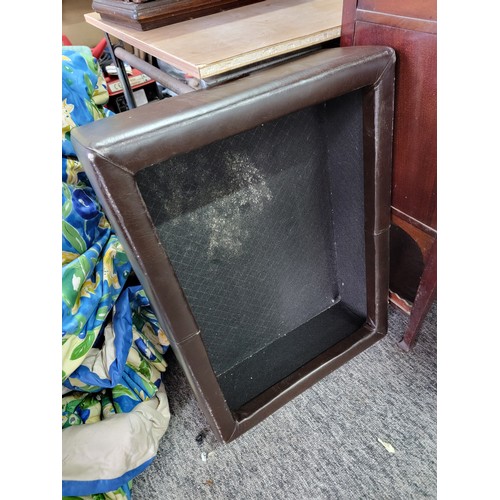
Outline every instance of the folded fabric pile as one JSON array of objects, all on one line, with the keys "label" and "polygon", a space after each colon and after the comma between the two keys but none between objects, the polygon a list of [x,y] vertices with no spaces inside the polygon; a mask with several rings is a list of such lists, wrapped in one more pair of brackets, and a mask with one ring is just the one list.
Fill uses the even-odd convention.
[{"label": "folded fabric pile", "polygon": [[101,70],[89,47],[62,47],[62,329],[62,491],[63,497],[90,499],[130,499],[132,479],[149,465],[156,455],[159,442],[167,429],[170,417],[168,402],[161,376],[166,368],[164,356],[169,344],[165,334],[159,325],[144,291],[136,279],[125,252],[104,214],[71,144],[71,129],[111,115],[103,106],[109,97]]}]

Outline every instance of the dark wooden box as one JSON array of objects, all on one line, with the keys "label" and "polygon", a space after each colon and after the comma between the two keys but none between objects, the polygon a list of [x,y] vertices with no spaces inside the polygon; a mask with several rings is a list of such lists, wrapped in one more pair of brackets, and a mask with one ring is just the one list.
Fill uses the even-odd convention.
[{"label": "dark wooden box", "polygon": [[136,0],[132,2],[123,0],[93,0],[92,7],[94,11],[100,14],[103,20],[112,22],[138,30],[144,31],[202,16],[262,1],[260,0]]}]

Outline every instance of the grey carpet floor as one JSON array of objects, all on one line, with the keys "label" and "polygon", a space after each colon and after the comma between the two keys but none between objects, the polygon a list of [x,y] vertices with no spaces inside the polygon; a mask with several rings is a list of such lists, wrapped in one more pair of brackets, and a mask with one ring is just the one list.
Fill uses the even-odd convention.
[{"label": "grey carpet floor", "polygon": [[[228,444],[219,444],[210,430],[175,359],[170,360],[165,379],[172,415],[170,425],[160,444],[159,452],[152,465],[133,481],[132,500],[196,500],[200,499],[301,500],[359,499],[392,500],[436,498],[436,395],[437,389],[436,354],[437,306],[435,302],[428,315],[416,345],[410,353],[404,353],[396,345],[408,323],[408,316],[391,306],[389,317],[389,334],[373,346],[325,378],[238,439]],[[378,439],[393,446],[394,452],[389,452]]]}]

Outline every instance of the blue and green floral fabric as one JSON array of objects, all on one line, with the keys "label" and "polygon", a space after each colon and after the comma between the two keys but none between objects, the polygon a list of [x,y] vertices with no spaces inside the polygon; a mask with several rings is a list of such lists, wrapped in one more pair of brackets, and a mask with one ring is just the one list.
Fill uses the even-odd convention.
[{"label": "blue and green floral fabric", "polygon": [[[168,347],[168,341],[152,310],[148,298],[140,285],[128,285],[132,269],[124,250],[108,221],[84,172],[71,143],[71,129],[112,115],[104,106],[107,95],[106,84],[99,66],[88,47],[63,47],[62,52],[62,382],[63,386],[62,409],[62,430],[85,424],[97,424],[114,416],[132,411],[142,403],[155,397],[161,385],[161,375],[166,369],[164,355]],[[102,499],[131,499],[131,478],[142,470],[150,462],[146,461],[132,470],[124,470],[111,480],[99,478],[89,480],[63,479],[63,494],[69,498]],[[96,425],[96,433],[102,426]]]}]

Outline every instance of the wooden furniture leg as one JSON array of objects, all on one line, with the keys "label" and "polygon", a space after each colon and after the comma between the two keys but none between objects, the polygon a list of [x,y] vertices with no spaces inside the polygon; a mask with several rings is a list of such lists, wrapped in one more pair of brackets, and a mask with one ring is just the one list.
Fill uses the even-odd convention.
[{"label": "wooden furniture leg", "polygon": [[402,339],[397,345],[402,349],[408,352],[414,345],[422,324],[428,311],[436,297],[437,287],[437,238],[431,248],[429,254],[419,286],[415,300],[411,312],[409,324],[405,333]]}]

